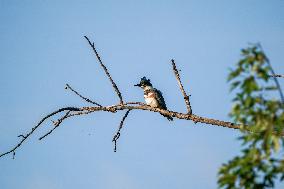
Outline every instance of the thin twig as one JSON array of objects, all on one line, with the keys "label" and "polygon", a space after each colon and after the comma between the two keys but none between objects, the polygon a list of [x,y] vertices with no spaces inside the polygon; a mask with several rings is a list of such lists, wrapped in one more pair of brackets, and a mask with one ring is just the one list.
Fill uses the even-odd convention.
[{"label": "thin twig", "polygon": [[22,144],[26,139],[28,139],[31,134],[33,134],[34,131],[47,119],[63,111],[67,111],[65,110],[72,111],[80,111],[80,109],[79,108],[71,107],[64,107],[66,108],[62,108],[55,111],[49,114],[42,119],[40,121],[36,126],[32,128],[30,132],[29,132],[25,135],[19,135],[19,137],[22,137],[22,141],[21,139],[20,142],[9,151],[6,152],[2,154],[0,154],[0,157],[4,156],[13,152],[13,157],[15,156],[15,152]]},{"label": "thin twig", "polygon": [[[273,68],[271,63],[270,62],[269,58],[265,55],[264,51],[260,43],[258,43],[258,46],[263,53],[264,57],[266,61],[269,66],[270,70],[272,74],[272,75],[276,75]],[[282,103],[283,105],[284,103],[284,97],[281,87],[277,78],[278,77],[273,77],[275,83],[277,88],[278,88],[279,93]]]},{"label": "thin twig", "polygon": [[129,109],[128,109],[123,117],[121,121],[118,129],[116,133],[113,138],[112,142],[114,142],[114,152],[118,151],[117,150],[117,140],[119,139],[120,135],[120,130],[122,129],[123,125],[124,122],[126,118],[131,110]]},{"label": "thin twig", "polygon": [[51,130],[41,137],[38,139],[41,140],[50,134],[58,127],[59,127],[60,124],[67,118],[71,111],[67,111],[66,114],[55,122],[54,121],[54,126]]},{"label": "thin twig", "polygon": [[135,105],[147,105],[145,103],[139,102],[128,102],[123,105],[126,105],[133,104],[133,105],[137,104]]},{"label": "thin twig", "polygon": [[273,77],[275,77],[284,78],[284,75],[278,74],[273,74],[268,76]]},{"label": "thin twig", "polygon": [[103,106],[85,97],[80,94],[75,90],[68,84],[66,84],[66,88],[64,89],[69,89],[73,92],[78,96],[87,102],[101,107]]},{"label": "thin twig", "polygon": [[173,59],[171,60],[174,73],[179,85],[181,91],[184,97],[184,98],[188,112],[188,114],[192,114],[192,110],[189,99],[189,96],[187,95],[181,82],[179,74],[174,61]]},{"label": "thin twig", "polygon": [[114,89],[118,96],[120,100],[120,104],[123,104],[123,101],[121,93],[118,88],[116,84],[113,80],[108,71],[106,67],[103,63],[95,47],[94,43],[91,43],[91,42],[87,36],[84,36],[86,40],[87,40],[89,44],[92,48],[101,66],[104,70],[107,76],[111,82]]}]

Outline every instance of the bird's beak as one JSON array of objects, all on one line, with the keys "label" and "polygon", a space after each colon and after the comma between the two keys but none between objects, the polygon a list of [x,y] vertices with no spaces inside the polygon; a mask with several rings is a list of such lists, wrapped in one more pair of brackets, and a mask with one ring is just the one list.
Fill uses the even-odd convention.
[{"label": "bird's beak", "polygon": [[141,84],[137,84],[133,86],[141,87]]}]

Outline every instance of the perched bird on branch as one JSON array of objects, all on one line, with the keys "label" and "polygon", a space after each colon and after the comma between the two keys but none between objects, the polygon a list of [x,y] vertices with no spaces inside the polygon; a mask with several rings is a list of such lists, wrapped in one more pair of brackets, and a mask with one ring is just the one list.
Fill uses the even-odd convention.
[{"label": "perched bird on branch", "polygon": [[[162,92],[153,87],[150,81],[151,80],[146,78],[146,77],[142,77],[140,83],[133,86],[137,86],[143,89],[144,91],[144,97],[147,105],[148,105],[154,108],[158,108],[162,109],[167,110],[166,104],[162,95]],[[173,118],[167,115],[161,114],[162,115],[168,119],[168,120],[173,121]]]}]

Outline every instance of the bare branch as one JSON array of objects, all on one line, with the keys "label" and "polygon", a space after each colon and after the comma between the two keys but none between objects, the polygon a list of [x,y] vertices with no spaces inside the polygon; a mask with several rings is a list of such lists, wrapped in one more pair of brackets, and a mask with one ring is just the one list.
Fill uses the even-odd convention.
[{"label": "bare branch", "polygon": [[102,105],[99,104],[85,97],[80,94],[75,90],[68,84],[67,83],[65,89],[69,89],[73,92],[78,96],[87,102],[101,107]]},{"label": "bare branch", "polygon": [[184,98],[188,112],[188,114],[192,114],[192,109],[190,104],[189,97],[186,93],[181,82],[179,74],[174,61],[173,59],[171,60],[174,73],[179,85],[181,91],[184,97]]},{"label": "bare branch", "polygon": [[79,108],[71,107],[64,107],[66,108],[62,108],[55,111],[49,114],[42,119],[41,120],[36,126],[32,128],[30,132],[29,132],[25,135],[19,135],[19,137],[22,137],[22,141],[21,139],[20,142],[14,147],[9,151],[6,152],[2,154],[0,154],[0,157],[4,156],[8,154],[13,153],[13,159],[15,155],[15,152],[22,144],[27,138],[29,138],[30,135],[33,134],[34,131],[47,119],[63,111],[80,111],[80,109]]},{"label": "bare branch", "polygon": [[118,151],[117,150],[117,140],[119,139],[120,135],[120,130],[122,129],[123,125],[124,122],[126,118],[131,110],[127,110],[121,121],[118,129],[116,133],[113,138],[112,142],[114,142],[114,152]]},{"label": "bare branch", "polygon": [[84,36],[86,40],[87,40],[89,44],[92,48],[101,66],[104,70],[107,76],[111,82],[114,89],[118,96],[120,100],[120,104],[123,104],[123,101],[121,93],[118,88],[116,84],[113,80],[108,71],[106,67],[103,63],[96,49],[95,48],[94,43],[91,43],[91,42],[87,36]]},{"label": "bare branch", "polygon": [[284,78],[284,75],[278,74],[273,74],[268,76],[273,77],[275,77]]}]

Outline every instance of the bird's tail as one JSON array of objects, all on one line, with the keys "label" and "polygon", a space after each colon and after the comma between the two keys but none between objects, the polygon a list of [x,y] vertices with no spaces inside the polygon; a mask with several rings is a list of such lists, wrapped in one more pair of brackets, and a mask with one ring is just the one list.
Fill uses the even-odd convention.
[{"label": "bird's tail", "polygon": [[173,118],[172,117],[167,115],[161,114],[162,116],[166,117],[169,121],[173,121]]}]

